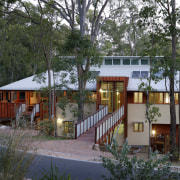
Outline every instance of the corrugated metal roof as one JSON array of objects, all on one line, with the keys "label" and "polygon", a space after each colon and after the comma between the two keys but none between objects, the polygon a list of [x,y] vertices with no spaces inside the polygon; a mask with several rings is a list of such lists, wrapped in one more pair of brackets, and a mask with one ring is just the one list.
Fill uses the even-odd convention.
[{"label": "corrugated metal roof", "polygon": [[[139,90],[139,86],[141,82],[145,82],[146,84],[147,80],[146,79],[132,78],[132,72],[135,71],[149,71],[151,66],[147,65],[103,65],[100,67],[91,67],[90,71],[100,71],[99,76],[102,77],[113,77],[117,76],[122,77],[129,77],[129,80],[127,90],[130,91],[137,91]],[[45,81],[40,83],[34,80],[34,76],[29,77],[13,83],[7,85],[0,88],[0,90],[38,90],[40,89],[48,86],[47,75],[47,73],[44,73]],[[76,71],[74,71],[70,73],[65,72],[55,73],[55,78],[53,79],[52,77],[52,86],[54,86],[54,81],[56,85],[61,85],[63,81],[65,83],[66,81],[65,86],[61,86],[61,89],[67,89],[67,87],[73,90],[78,90],[78,85],[77,81],[73,83],[72,79],[73,79],[71,74],[76,74]],[[156,83],[152,81],[151,85],[155,90],[160,91],[164,91],[169,90],[169,80],[165,81],[165,79],[164,79]],[[94,91],[96,91],[96,80],[92,80],[89,82],[87,82],[86,89]],[[179,76],[177,72],[175,86],[175,91],[178,91],[179,84],[178,83]],[[51,71],[52,75],[54,74]]]}]

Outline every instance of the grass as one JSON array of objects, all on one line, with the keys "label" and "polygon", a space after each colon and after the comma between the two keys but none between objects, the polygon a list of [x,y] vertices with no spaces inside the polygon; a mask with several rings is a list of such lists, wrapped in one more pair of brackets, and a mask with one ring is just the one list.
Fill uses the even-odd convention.
[{"label": "grass", "polygon": [[[0,148],[0,179],[7,180],[23,180],[27,172],[30,165],[34,159],[36,154],[34,149],[31,145],[29,140],[27,143],[25,133],[16,129],[12,134],[6,135],[8,134],[0,134],[1,140],[0,144],[6,148]],[[30,149],[31,150],[31,154],[27,154],[27,153]]]}]

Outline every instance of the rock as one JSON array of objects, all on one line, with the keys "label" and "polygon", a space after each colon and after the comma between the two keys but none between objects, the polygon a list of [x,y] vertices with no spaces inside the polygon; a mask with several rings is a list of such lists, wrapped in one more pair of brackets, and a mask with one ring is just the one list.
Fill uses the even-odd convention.
[{"label": "rock", "polygon": [[99,144],[94,144],[92,148],[93,150],[100,151],[100,149]]}]

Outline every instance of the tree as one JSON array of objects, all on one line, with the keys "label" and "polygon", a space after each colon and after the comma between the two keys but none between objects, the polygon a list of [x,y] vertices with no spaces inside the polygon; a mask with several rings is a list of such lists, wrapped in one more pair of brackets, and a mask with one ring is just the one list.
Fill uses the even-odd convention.
[{"label": "tree", "polygon": [[152,88],[151,84],[151,80],[155,78],[152,78],[153,71],[150,71],[150,76],[151,77],[147,78],[147,83],[142,82],[139,87],[139,89],[146,93],[147,97],[146,104],[145,103],[146,109],[146,114],[145,112],[146,118],[148,120],[146,120],[149,124],[149,145],[148,158],[150,158],[151,148],[151,128],[152,122],[156,122],[157,121],[157,117],[160,117],[161,115],[160,111],[159,113],[159,108],[154,106],[154,104],[150,102],[149,98],[149,94],[153,91],[156,91]]},{"label": "tree", "polygon": [[[176,142],[176,114],[175,110],[174,89],[175,76],[176,68],[175,69],[176,62],[176,53],[177,47],[176,49],[177,39],[177,31],[176,24],[178,19],[176,5],[176,1],[174,0],[169,1],[161,0],[156,1],[152,0],[153,1],[143,1],[146,3],[143,8],[141,15],[143,15],[143,23],[149,26],[148,22],[149,24],[148,18],[156,17],[153,20],[153,34],[162,41],[167,42],[171,39],[170,44],[169,44],[164,47],[169,47],[168,51],[164,51],[162,55],[163,56],[167,59],[168,59],[168,64],[167,62],[168,67],[164,68],[165,74],[168,75],[170,83],[169,89],[170,103],[170,153],[172,154],[171,159],[172,161],[175,160]],[[162,50],[163,48],[165,48],[160,46]]]},{"label": "tree", "polygon": [[[88,0],[80,1],[82,0],[73,1],[69,2],[71,1],[64,0],[61,4],[57,1],[39,0],[55,9],[59,13],[60,17],[64,18],[67,22],[71,28],[72,32],[71,38],[72,36],[73,40],[76,40],[75,45],[75,51],[74,55],[76,60],[76,68],[78,79],[79,102],[78,103],[78,116],[77,120],[79,121],[83,119],[84,113],[84,108],[85,98],[84,93],[85,91],[88,74],[90,69],[90,65],[92,65],[92,59],[89,55],[96,46],[96,39],[100,29],[103,24],[106,17],[103,16],[103,12],[104,13],[108,3],[111,1],[107,0],[98,0],[94,1]],[[83,46],[84,42],[86,45],[85,51],[87,51],[87,41],[88,43],[89,49],[88,56],[87,56],[83,53]],[[91,7],[92,9],[92,17],[88,25],[87,20],[88,22],[87,16]],[[79,36],[77,33],[77,27],[79,27]],[[96,60],[96,64],[98,63]]]}]

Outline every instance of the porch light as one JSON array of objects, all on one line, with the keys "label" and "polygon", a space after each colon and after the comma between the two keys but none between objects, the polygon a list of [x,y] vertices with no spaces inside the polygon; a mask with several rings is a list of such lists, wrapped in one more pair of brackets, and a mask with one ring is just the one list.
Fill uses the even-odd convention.
[{"label": "porch light", "polygon": [[155,136],[155,130],[152,130],[152,134],[154,138]]},{"label": "porch light", "polygon": [[62,119],[58,118],[57,121],[58,124],[62,124]]},{"label": "porch light", "polygon": [[120,103],[120,101],[117,102]]},{"label": "porch light", "polygon": [[98,91],[103,92],[103,90],[101,89]]}]

